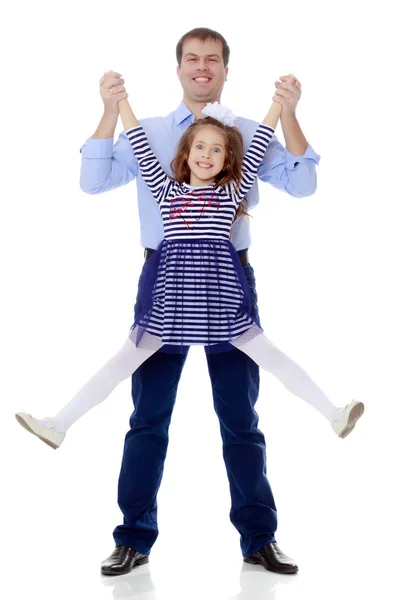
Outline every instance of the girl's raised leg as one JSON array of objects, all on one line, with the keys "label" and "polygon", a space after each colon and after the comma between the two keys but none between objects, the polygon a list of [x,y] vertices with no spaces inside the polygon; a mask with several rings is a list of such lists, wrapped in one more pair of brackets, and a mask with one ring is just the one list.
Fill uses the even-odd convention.
[{"label": "girl's raised leg", "polygon": [[355,423],[364,412],[364,405],[360,402],[355,401],[343,408],[335,406],[325,394],[299,365],[281,351],[262,333],[252,336],[250,331],[231,341],[232,344],[252,358],[259,366],[277,377],[290,392],[306,401],[328,419],[337,434],[341,437],[345,437],[354,427]]},{"label": "girl's raised leg", "polygon": [[[129,337],[120,350],[87,382],[62,410],[52,417],[39,420],[25,413],[17,413],[16,418],[24,427],[54,447],[58,447],[63,440],[69,427],[92,408],[106,399],[119,383],[130,376],[148,358],[163,346],[163,342],[144,331],[141,341],[141,345],[137,347]],[[46,435],[54,435],[54,439],[46,440]]]}]

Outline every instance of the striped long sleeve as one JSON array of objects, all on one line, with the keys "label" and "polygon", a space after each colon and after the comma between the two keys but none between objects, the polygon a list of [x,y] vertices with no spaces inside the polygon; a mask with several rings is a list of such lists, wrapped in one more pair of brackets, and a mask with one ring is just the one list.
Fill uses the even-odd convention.
[{"label": "striped long sleeve", "polygon": [[135,155],[137,159],[142,176],[157,202],[160,203],[168,194],[172,186],[175,185],[175,181],[169,178],[162,168],[157,158],[153,152],[150,146],[145,133],[142,127],[138,126],[125,132],[129,140]]},{"label": "striped long sleeve", "polygon": [[229,193],[234,201],[238,205],[253,185],[257,177],[258,172],[258,168],[263,158],[274,133],[274,129],[261,123],[254,134],[254,135],[251,143],[243,159],[242,174],[241,184],[238,189],[234,183],[227,184],[229,185]]}]

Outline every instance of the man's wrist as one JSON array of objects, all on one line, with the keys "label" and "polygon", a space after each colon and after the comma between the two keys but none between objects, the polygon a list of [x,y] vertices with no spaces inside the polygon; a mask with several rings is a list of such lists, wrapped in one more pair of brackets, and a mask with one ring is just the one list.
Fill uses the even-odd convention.
[{"label": "man's wrist", "polygon": [[119,112],[118,108],[117,110],[104,109],[103,116],[104,119],[108,119],[110,121],[116,120],[114,121],[117,122],[119,116]]},{"label": "man's wrist", "polygon": [[114,112],[110,113],[111,112],[105,109],[96,132],[92,136],[93,139],[107,139],[113,137],[114,135],[118,119],[119,113],[114,114]]},{"label": "man's wrist", "polygon": [[296,113],[295,111],[287,113],[284,112],[284,109],[282,109],[281,116],[281,121],[295,121],[297,120]]}]

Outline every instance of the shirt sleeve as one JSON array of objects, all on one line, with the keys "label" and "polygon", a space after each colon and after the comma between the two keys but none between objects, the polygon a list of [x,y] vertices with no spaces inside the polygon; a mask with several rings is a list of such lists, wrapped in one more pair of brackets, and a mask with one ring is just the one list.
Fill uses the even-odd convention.
[{"label": "shirt sleeve", "polygon": [[161,166],[157,158],[151,149],[145,133],[142,127],[140,126],[126,131],[126,135],[131,145],[138,162],[141,173],[144,180],[158,203],[165,199],[174,184],[174,180],[168,177]]},{"label": "shirt sleeve", "polygon": [[229,185],[229,193],[237,206],[252,187],[257,177],[259,177],[259,167],[272,138],[274,133],[274,129],[261,123],[254,134],[254,135],[251,143],[243,159],[241,182],[238,189],[233,181]]},{"label": "shirt sleeve", "polygon": [[80,150],[82,157],[80,177],[80,186],[83,191],[90,194],[97,194],[117,188],[130,182],[137,176],[138,170],[138,162],[132,151],[129,141],[124,133],[121,133],[115,145],[113,143],[113,138],[103,139],[97,139],[89,138]]},{"label": "shirt sleeve", "polygon": [[291,196],[300,198],[310,196],[315,192],[317,185],[317,181],[316,168],[320,161],[320,157],[309,144],[304,154],[300,156],[294,156],[274,137],[271,142],[258,170],[258,176],[262,181],[270,183],[275,187],[290,194]]}]

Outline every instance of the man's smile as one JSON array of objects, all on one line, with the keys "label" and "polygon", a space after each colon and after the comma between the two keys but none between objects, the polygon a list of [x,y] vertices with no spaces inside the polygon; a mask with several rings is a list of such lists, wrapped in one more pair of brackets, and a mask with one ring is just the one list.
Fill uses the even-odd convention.
[{"label": "man's smile", "polygon": [[198,83],[208,83],[210,80],[211,82],[211,78],[206,76],[198,76],[192,79]]}]

